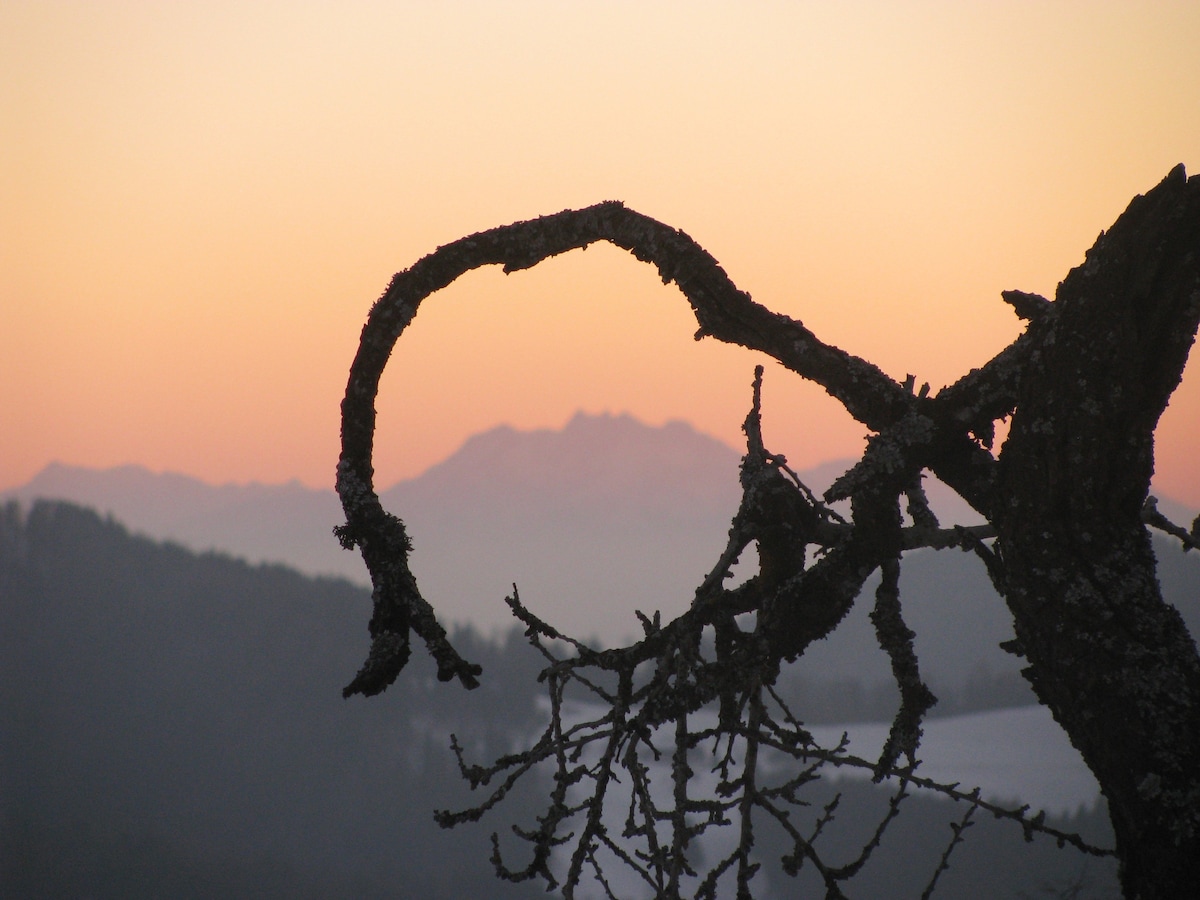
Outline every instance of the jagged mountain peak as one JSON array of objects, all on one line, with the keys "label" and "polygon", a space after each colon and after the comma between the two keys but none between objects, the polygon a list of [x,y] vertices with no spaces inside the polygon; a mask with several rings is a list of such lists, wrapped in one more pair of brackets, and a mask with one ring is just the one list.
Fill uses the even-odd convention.
[{"label": "jagged mountain peak", "polygon": [[561,429],[520,430],[504,424],[468,438],[454,454],[417,477],[397,485],[385,494],[400,496],[447,490],[482,491],[491,494],[553,493],[571,497],[612,497],[616,491],[642,496],[668,494],[724,500],[738,495],[737,467],[740,453],[719,440],[700,432],[686,422],[674,420],[659,426],[647,425],[629,414],[577,412]]},{"label": "jagged mountain peak", "polygon": [[[416,548],[412,562],[424,589],[450,621],[472,621],[486,628],[509,623],[502,597],[519,581],[523,598],[572,631],[593,627],[608,639],[619,638],[633,618],[632,609],[679,611],[719,556],[740,498],[737,450],[681,421],[650,426],[627,414],[575,414],[562,428],[529,430],[500,426],[473,436],[445,461],[381,494],[384,506],[407,523]],[[344,519],[333,489],[313,490],[296,483],[211,486],[193,477],[130,466],[99,470],[54,463],[22,487],[3,496],[28,502],[37,496],[68,500],[114,515],[136,533],[175,541],[196,550],[216,549],[255,561],[286,562],[309,574],[339,574],[363,584],[368,576],[358,554],[342,550],[330,530]],[[946,488],[930,482],[930,500],[946,524],[971,522],[969,509]],[[849,463],[828,463],[798,474],[819,494]],[[1159,507],[1176,521],[1189,523],[1192,515],[1178,515],[1165,500]]]}]

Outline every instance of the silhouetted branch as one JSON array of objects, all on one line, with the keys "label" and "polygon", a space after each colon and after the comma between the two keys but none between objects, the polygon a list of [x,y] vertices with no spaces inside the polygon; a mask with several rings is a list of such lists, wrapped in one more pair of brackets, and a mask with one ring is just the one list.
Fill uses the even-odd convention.
[{"label": "silhouetted branch", "polygon": [[882,568],[882,580],[876,594],[876,604],[870,615],[880,645],[889,656],[893,675],[900,692],[901,703],[877,765],[875,780],[880,780],[889,772],[894,770],[901,755],[906,757],[910,768],[917,764],[916,754],[922,733],[921,722],[926,712],[938,701],[921,679],[918,662],[912,641],[915,635],[902,620],[899,593],[900,561],[896,559],[885,563]]},{"label": "silhouetted branch", "polygon": [[[950,856],[955,848],[964,840],[963,835],[967,828],[974,824],[971,820],[979,806],[972,801],[968,806],[962,818],[957,822],[951,822],[952,838],[940,858],[939,863],[922,893],[921,900],[929,900],[935,890],[940,877],[949,867]],[[974,801],[978,799],[979,792],[977,788],[972,795]]]},{"label": "silhouetted branch", "polygon": [[[342,403],[342,450],[338,466],[337,486],[347,521],[337,532],[345,547],[359,546],[375,587],[372,656],[346,692],[373,694],[389,685],[408,659],[408,630],[417,632],[438,662],[439,679],[457,678],[468,688],[477,684],[478,669],[458,657],[407,567],[408,542],[401,522],[383,511],[373,485],[374,402],[384,367],[395,344],[426,298],[476,267],[501,264],[506,272],[528,268],[547,258],[603,240],[630,251],[637,259],[654,264],[665,283],[674,281],[692,307],[699,326],[697,337],[708,336],[768,353],[794,372],[825,387],[853,416],[878,433],[864,461],[863,478],[882,466],[890,475],[902,469],[905,489],[913,483],[940,427],[961,439],[943,442],[937,457],[970,463],[974,452],[961,442],[979,420],[1005,404],[980,399],[988,392],[977,386],[964,401],[917,397],[869,363],[820,341],[799,322],[763,308],[735,286],[714,259],[685,234],[612,202],[483,231],[442,247],[396,276],[374,307],[363,330]],[[814,636],[792,642],[783,652],[789,657],[837,624],[856,589],[880,561],[858,547],[812,578],[802,593],[825,594],[829,615],[808,627]],[[838,495],[850,496],[852,482],[843,481]],[[971,384],[995,380],[976,374]],[[944,424],[940,426],[929,415],[935,412]]]},{"label": "silhouetted branch", "polygon": [[1141,516],[1143,522],[1177,538],[1183,545],[1184,550],[1200,549],[1200,517],[1197,517],[1189,531],[1173,523],[1160,512],[1157,507],[1157,498],[1151,496],[1146,499]]}]

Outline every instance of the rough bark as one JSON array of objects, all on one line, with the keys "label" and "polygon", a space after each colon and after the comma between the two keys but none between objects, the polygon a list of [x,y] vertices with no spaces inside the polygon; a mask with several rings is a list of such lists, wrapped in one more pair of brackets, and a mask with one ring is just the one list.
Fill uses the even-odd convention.
[{"label": "rough bark", "polygon": [[1010,435],[1001,453],[994,513],[1006,595],[1031,682],[1095,774],[1109,803],[1127,897],[1180,898],[1200,891],[1200,659],[1178,613],[1161,599],[1150,542],[1141,515],[1153,468],[1153,434],[1156,423],[1179,379],[1200,317],[1200,179],[1186,180],[1180,167],[1149,195],[1137,199],[1058,289],[1056,323],[1022,373]]}]

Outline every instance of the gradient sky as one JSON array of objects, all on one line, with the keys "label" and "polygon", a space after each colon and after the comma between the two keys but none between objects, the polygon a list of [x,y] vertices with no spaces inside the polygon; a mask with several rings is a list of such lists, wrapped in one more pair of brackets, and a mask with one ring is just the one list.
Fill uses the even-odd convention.
[{"label": "gradient sky", "polygon": [[[51,460],[98,467],[132,462],[216,481],[289,481],[331,487],[338,448],[338,406],[362,321],[392,274],[446,241],[506,222],[613,198],[690,233],[759,301],[801,319],[822,338],[936,389],[992,356],[1020,330],[998,292],[1012,287],[1048,294],[1134,196],[1151,188],[1179,161],[1200,172],[1200,6],[1197,2],[812,3],[338,2],[72,3],[3,1],[0,20],[0,489],[24,482]],[[599,245],[512,276],[478,271],[430,300],[400,343],[381,388],[377,480],[382,488],[447,456],[470,434],[502,422],[524,428],[561,426],[575,410],[629,412],[653,424],[680,417],[738,447],[756,355],[691,337],[695,327],[683,297],[627,254]],[[767,370],[764,424],[768,446],[801,467],[859,451],[864,431],[818,390],[775,368]],[[1159,431],[1159,487],[1200,506],[1200,367],[1193,363]]]}]

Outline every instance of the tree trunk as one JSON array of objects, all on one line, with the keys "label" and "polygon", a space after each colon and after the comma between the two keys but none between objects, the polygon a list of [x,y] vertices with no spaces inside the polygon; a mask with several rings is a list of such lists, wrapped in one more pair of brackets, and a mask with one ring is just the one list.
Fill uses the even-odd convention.
[{"label": "tree trunk", "polygon": [[1182,898],[1200,892],[1200,657],[1177,611],[1161,599],[1149,537],[1139,517],[1153,469],[1153,431],[1170,395],[1179,382],[1200,317],[1200,178],[1187,179],[1181,166],[1148,195],[1138,198],[1059,287],[1051,336],[1023,370],[1010,434],[1002,450],[992,518],[1019,650],[1030,662],[1025,672],[1040,700],[1049,707],[1099,781],[1109,806],[1117,843],[1124,893],[1129,898]]}]

